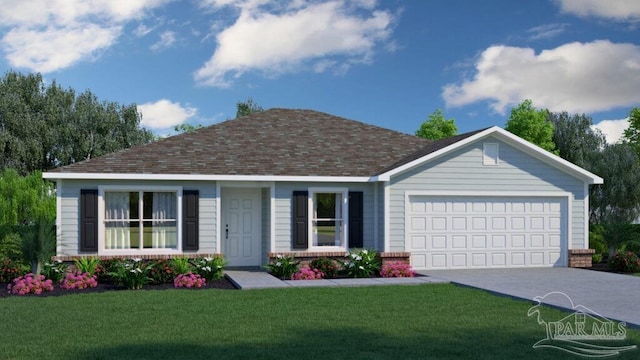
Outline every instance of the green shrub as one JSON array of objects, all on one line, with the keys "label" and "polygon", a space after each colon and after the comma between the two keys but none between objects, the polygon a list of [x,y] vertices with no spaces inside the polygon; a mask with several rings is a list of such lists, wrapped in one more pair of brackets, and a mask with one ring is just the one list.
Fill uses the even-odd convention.
[{"label": "green shrub", "polygon": [[153,284],[161,284],[172,283],[174,279],[174,271],[172,267],[172,262],[169,260],[158,260],[151,265],[149,272],[149,276]]},{"label": "green shrub", "polygon": [[592,262],[597,264],[603,260],[603,256],[608,254],[608,250],[607,245],[604,239],[604,235],[605,231],[603,226],[599,225],[591,225],[589,233],[589,248],[596,250],[592,257]]},{"label": "green shrub", "polygon": [[224,268],[227,262],[224,257],[204,257],[202,258],[196,258],[192,260],[193,267],[195,268],[195,273],[199,275],[203,278],[208,282],[222,277]]},{"label": "green shrub", "polygon": [[0,283],[9,283],[14,279],[21,276],[25,275],[29,272],[30,268],[26,265],[19,261],[14,260],[9,258],[0,259]]},{"label": "green shrub", "polygon": [[107,282],[116,282],[112,278],[110,274],[114,272],[116,266],[120,263],[121,259],[102,259],[98,265],[95,272],[100,283]]},{"label": "green shrub", "polygon": [[75,266],[77,271],[84,273],[88,273],[92,276],[95,275],[98,268],[100,264],[100,259],[96,257],[83,257],[79,259],[74,261]]},{"label": "green shrub", "polygon": [[300,261],[295,260],[293,256],[288,257],[280,254],[278,254],[275,258],[271,260],[267,267],[270,273],[270,274],[283,280],[290,280],[293,274],[299,271],[298,266],[299,268]]},{"label": "green shrub", "polygon": [[631,273],[640,272],[640,259],[636,253],[630,252],[616,252],[613,257],[609,260],[608,265],[611,270],[620,272]]},{"label": "green shrub", "polygon": [[109,274],[115,282],[122,285],[128,289],[141,289],[145,284],[151,280],[148,275],[152,264],[146,263],[140,259],[135,258],[133,259],[127,259],[119,261],[113,266],[114,270]]},{"label": "green shrub", "polygon": [[22,239],[19,234],[12,232],[5,235],[5,236],[0,239],[0,258],[8,258],[13,260],[22,261],[24,257],[22,249]]},{"label": "green shrub", "polygon": [[348,277],[361,278],[367,278],[375,275],[380,271],[381,265],[377,251],[365,249],[357,250],[359,249],[352,249],[346,256],[347,259],[342,263],[343,270]]},{"label": "green shrub", "polygon": [[638,255],[640,255],[640,241],[629,241],[631,242],[627,242],[624,246],[624,250],[628,252],[632,252]]},{"label": "green shrub", "polygon": [[175,275],[186,274],[192,272],[192,264],[191,266],[190,259],[186,256],[182,257],[178,257],[174,258],[171,260],[172,264],[173,265],[171,265]]},{"label": "green shrub", "polygon": [[330,258],[323,257],[321,258],[317,258],[311,261],[309,265],[310,269],[316,269],[324,273],[325,278],[334,278],[338,275],[338,271],[340,270],[338,263],[334,260]]},{"label": "green shrub", "polygon": [[45,262],[42,269],[41,274],[45,276],[45,278],[52,280],[53,283],[56,284],[60,283],[64,278],[68,267],[66,264],[59,260],[57,261],[49,262]]}]

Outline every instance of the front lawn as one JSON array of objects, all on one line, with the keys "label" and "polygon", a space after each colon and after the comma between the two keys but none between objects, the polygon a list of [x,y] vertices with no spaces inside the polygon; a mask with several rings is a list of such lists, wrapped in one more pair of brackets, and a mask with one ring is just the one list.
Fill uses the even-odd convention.
[{"label": "front lawn", "polygon": [[[416,359],[441,358],[494,359],[528,358],[543,359],[567,358],[571,356],[554,349],[533,349],[532,345],[545,337],[545,329],[526,313],[533,303],[496,296],[482,291],[444,284],[440,285],[358,287],[350,288],[296,288],[243,291],[203,290],[123,291],[41,298],[33,297],[12,297],[0,299],[0,359],[278,359]],[[640,344],[640,331],[628,330],[626,344]],[[640,350],[634,350],[616,358],[638,358]],[[557,311],[550,309],[546,314],[562,315]]]}]

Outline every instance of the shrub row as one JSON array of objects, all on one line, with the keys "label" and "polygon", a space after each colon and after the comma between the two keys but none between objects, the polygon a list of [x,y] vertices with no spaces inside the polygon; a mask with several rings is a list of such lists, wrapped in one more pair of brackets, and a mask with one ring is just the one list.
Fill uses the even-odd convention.
[{"label": "shrub row", "polygon": [[99,282],[108,282],[121,285],[128,289],[140,289],[147,283],[159,284],[173,283],[175,287],[203,287],[208,282],[222,277],[226,259],[219,257],[208,257],[189,259],[185,257],[168,260],[147,261],[135,258],[102,260],[94,257],[88,257],[74,261],[75,270],[71,272],[68,265],[60,261],[45,263],[41,274],[27,273],[27,269],[21,268],[14,262],[6,260],[1,263],[0,282],[13,281],[7,287],[10,293],[21,295],[32,294],[39,294],[46,291],[53,291],[54,283],[64,289],[82,289],[96,287]]},{"label": "shrub row", "polygon": [[375,250],[363,249],[355,249],[345,254],[344,259],[333,259],[324,257],[313,259],[308,265],[300,266],[301,262],[297,260],[292,256],[277,255],[266,267],[272,275],[284,280],[311,280],[327,278],[347,277],[356,278],[365,278],[377,276],[388,277],[411,277],[416,276],[409,264],[399,261],[389,262],[382,265],[378,254]]}]

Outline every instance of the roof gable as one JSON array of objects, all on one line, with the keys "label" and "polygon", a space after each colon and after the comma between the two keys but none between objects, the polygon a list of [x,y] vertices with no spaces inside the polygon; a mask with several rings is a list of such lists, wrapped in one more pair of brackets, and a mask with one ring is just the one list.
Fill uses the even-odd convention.
[{"label": "roof gable", "polygon": [[590,184],[602,184],[604,179],[523,139],[501,128],[495,126],[490,128],[464,134],[434,142],[412,155],[399,164],[388,169],[383,173],[376,177],[376,180],[384,181],[388,181],[391,177],[438,158],[469,144],[486,138],[490,136],[494,136],[514,147],[519,149],[551,166],[583,180]]},{"label": "roof gable", "polygon": [[369,177],[380,173],[429,144],[428,140],[367,124],[311,110],[273,109],[228,121],[154,142],[52,170],[49,178],[60,177],[56,173],[89,174],[118,174],[137,175],[141,174],[279,176],[318,176]]}]

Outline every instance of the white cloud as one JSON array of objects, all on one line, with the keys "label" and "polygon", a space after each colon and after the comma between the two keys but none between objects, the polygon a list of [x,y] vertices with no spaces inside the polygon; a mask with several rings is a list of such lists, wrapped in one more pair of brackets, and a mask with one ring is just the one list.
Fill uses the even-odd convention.
[{"label": "white cloud", "polygon": [[147,103],[136,106],[142,115],[141,125],[150,129],[160,129],[172,127],[183,123],[197,114],[197,109],[189,106],[182,106],[179,102],[174,103],[166,99],[162,99],[152,103]]},{"label": "white cloud", "polygon": [[134,35],[138,37],[143,37],[145,36],[154,30],[154,28],[153,27],[149,27],[144,24],[140,24],[134,31]]},{"label": "white cloud", "polygon": [[45,73],[55,71],[70,66],[79,61],[95,59],[98,50],[103,50],[114,44],[121,33],[124,25],[130,21],[144,17],[148,10],[163,4],[166,0],[35,0],[31,1],[15,0],[4,0],[0,10],[0,28],[9,29],[0,41],[0,48],[5,52],[7,60],[11,65]]},{"label": "white cloud", "polygon": [[609,110],[613,108],[638,104],[638,90],[640,86],[640,46],[632,44],[618,44],[604,40],[588,43],[573,42],[535,54],[534,49],[504,46],[492,46],[483,51],[475,64],[475,75],[457,84],[448,84],[443,87],[442,95],[448,106],[461,106],[481,101],[489,101],[491,109],[503,115],[507,107],[518,103],[525,99],[531,99],[537,107],[547,108],[553,111],[566,111],[572,113],[586,113]]},{"label": "white cloud", "polygon": [[607,142],[612,144],[616,143],[621,139],[624,132],[629,126],[629,117],[624,119],[614,120],[604,120],[596,124],[592,125],[592,128],[599,129],[605,136]]},{"label": "white cloud", "polygon": [[617,20],[629,20],[640,19],[640,1],[636,0],[556,0],[562,12],[573,14],[582,17],[590,17],[588,16],[607,18]]},{"label": "white cloud", "polygon": [[80,28],[48,28],[40,31],[18,28],[10,31],[3,37],[2,42],[8,62],[16,66],[28,68],[43,73],[48,73],[71,65],[81,59],[94,57],[97,51],[112,45],[120,31],[119,27],[105,28],[90,24]]},{"label": "white cloud", "polygon": [[294,2],[292,7],[280,7],[265,9],[261,0],[240,1],[226,0],[213,0],[210,5],[219,6],[231,5],[240,9],[240,14],[235,23],[217,34],[217,47],[212,57],[193,75],[198,83],[212,86],[225,87],[248,71],[261,71],[271,76],[296,71],[304,67],[317,71],[324,71],[334,67],[340,71],[350,64],[370,62],[376,46],[390,37],[393,18],[391,12],[371,9],[372,1],[353,2],[339,0],[317,3]]},{"label": "white cloud", "polygon": [[533,40],[548,39],[552,38],[564,32],[567,24],[561,23],[559,24],[546,24],[538,26],[532,28],[527,30],[528,33],[530,33],[529,40]]},{"label": "white cloud", "polygon": [[175,33],[171,31],[164,31],[160,36],[160,37],[159,41],[150,46],[151,51],[160,51],[166,49],[170,47],[175,43],[176,39]]}]

